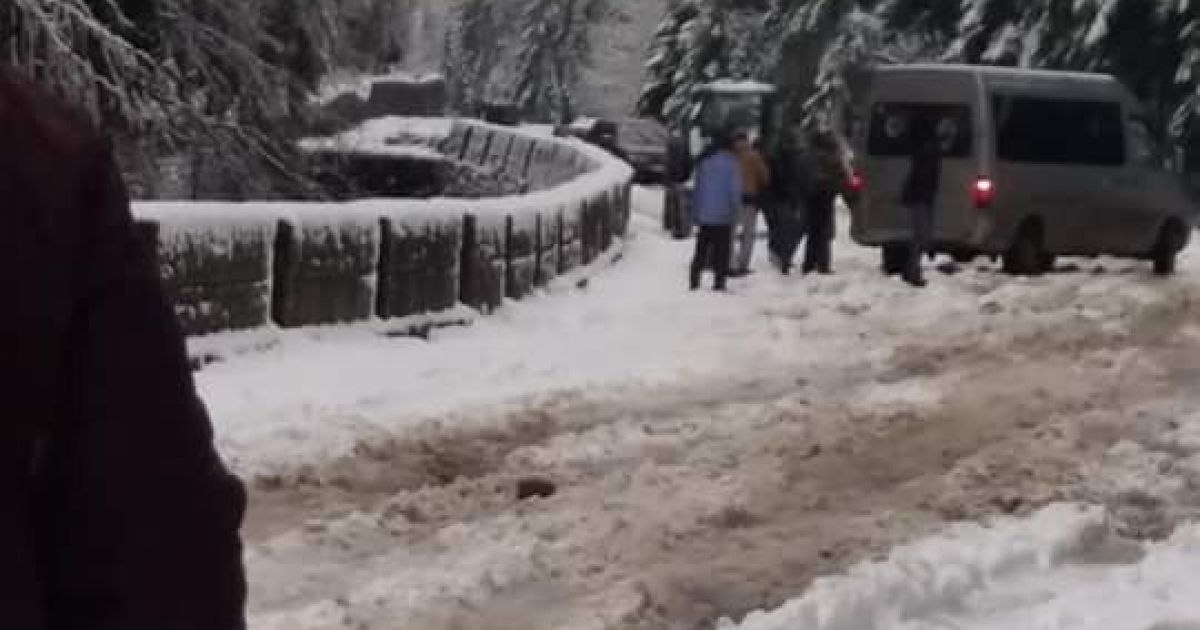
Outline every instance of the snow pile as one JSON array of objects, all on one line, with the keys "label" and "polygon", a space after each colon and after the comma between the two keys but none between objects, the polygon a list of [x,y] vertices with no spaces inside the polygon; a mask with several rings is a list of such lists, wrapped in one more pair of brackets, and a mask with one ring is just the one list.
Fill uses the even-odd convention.
[{"label": "snow pile", "polygon": [[887,560],[859,565],[843,576],[818,579],[806,595],[770,613],[753,613],[739,626],[725,619],[718,626],[719,630],[887,630],[934,627],[917,623],[919,619],[938,620],[997,581],[1061,568],[1096,539],[1104,537],[1104,510],[1057,504],[1025,520],[1009,520],[986,524],[962,524],[951,527],[943,534],[894,551]]},{"label": "snow pile", "polygon": [[1200,582],[1194,579],[1196,562],[1200,561],[1200,525],[1184,527],[1165,543],[1146,545],[1111,538],[1102,509],[1057,504],[1025,520],[1004,520],[985,525],[958,525],[943,534],[894,551],[886,561],[859,565],[843,576],[819,579],[807,594],[772,612],[750,614],[740,626],[726,620],[717,627],[723,630],[931,630],[937,628],[969,628],[973,630],[1109,628],[1192,627],[1200,621]]}]

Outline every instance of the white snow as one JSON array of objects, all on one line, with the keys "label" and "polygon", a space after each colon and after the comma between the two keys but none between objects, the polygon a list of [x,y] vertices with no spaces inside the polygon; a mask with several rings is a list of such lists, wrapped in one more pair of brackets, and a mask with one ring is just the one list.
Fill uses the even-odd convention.
[{"label": "white snow", "polygon": [[777,89],[772,85],[756,81],[738,81],[726,79],[722,79],[699,86],[700,90],[708,90],[716,93],[749,95],[774,93]]},{"label": "white snow", "polygon": [[[761,247],[754,277],[735,282],[730,295],[686,291],[686,267],[692,243],[667,240],[660,227],[660,191],[636,187],[633,235],[590,268],[560,279],[550,290],[462,328],[435,330],[428,341],[382,338],[369,326],[276,332],[267,339],[228,341],[258,348],[200,371],[197,379],[217,425],[220,447],[239,473],[251,476],[301,470],[352,453],[362,442],[407,435],[429,420],[445,424],[493,417],[563,394],[602,389],[635,398],[655,388],[701,382],[753,383],[767,375],[807,375],[818,369],[853,375],[854,367],[887,360],[917,334],[977,332],[977,345],[1002,349],[1051,322],[1100,321],[1118,331],[1130,323],[1112,303],[1153,306],[1165,293],[1195,295],[1200,264],[1195,247],[1185,255],[1177,279],[1154,279],[1142,263],[1106,260],[1081,263],[1083,270],[1032,279],[1008,279],[989,267],[946,276],[930,271],[931,287],[919,292],[878,274],[877,252],[850,245],[842,216],[833,277],[781,277],[768,267]],[[723,623],[726,630],[931,630],[937,628],[1127,629],[1196,627],[1200,620],[1200,584],[1192,577],[1200,554],[1200,526],[1184,526],[1162,544],[1115,542],[1104,509],[1058,504],[1024,520],[962,525],[895,551],[887,558],[820,581],[778,610]],[[404,545],[387,528],[405,525],[356,512],[326,524],[309,541],[296,531],[253,545],[247,558],[261,589],[252,628],[342,628],[348,610],[369,619],[407,619],[416,611],[469,608],[546,574],[541,564],[556,540],[517,512],[506,512],[438,530],[435,548]],[[933,376],[866,386],[848,408],[927,407],[949,395],[948,382]],[[570,433],[522,454],[536,464],[594,461],[617,441],[656,440],[635,422],[627,434],[609,429],[604,440]],[[312,562],[312,545],[354,548],[365,540],[381,552],[365,556],[350,576]],[[732,490],[715,492],[723,478],[713,478],[714,487],[686,487],[687,499],[718,512]],[[1180,445],[1200,443],[1200,415],[1192,414],[1161,439]],[[1155,461],[1133,445],[1117,444],[1107,457],[1127,459],[1134,474]],[[1156,480],[1154,469],[1112,483],[1141,489]],[[1140,360],[1136,348],[1110,358],[1117,365]],[[617,609],[611,622],[594,622],[597,628],[621,627]],[[595,515],[581,504],[578,525]],[[1105,554],[1109,544],[1124,545],[1124,554]],[[629,611],[642,602],[631,588]],[[594,627],[578,621],[553,627]],[[729,423],[741,432],[753,425]],[[732,419],[715,417],[714,428]]]},{"label": "white snow", "polygon": [[[993,271],[934,278],[931,288],[919,293],[878,274],[877,252],[848,244],[843,216],[836,264],[840,275],[805,279],[780,277],[767,266],[763,244],[757,248],[759,275],[734,285],[731,295],[686,292],[686,269],[692,243],[667,240],[660,229],[661,191],[635,187],[633,238],[621,246],[621,261],[610,268],[594,264],[587,289],[576,289],[574,280],[558,279],[551,289],[525,301],[508,303],[503,310],[466,328],[434,331],[431,342],[409,339],[382,339],[366,326],[287,335],[269,350],[208,367],[197,376],[218,428],[222,450],[247,474],[285,469],[344,452],[366,434],[397,432],[425,417],[457,408],[494,404],[524,396],[593,386],[660,385],[719,375],[746,377],[778,370],[810,370],[834,361],[861,361],[892,352],[882,341],[909,328],[945,321],[949,325],[965,325],[991,304],[1034,303],[1041,293],[1079,295],[1071,273],[1027,281],[1012,281]],[[558,209],[559,190],[513,199],[519,205],[491,202],[496,213]],[[1116,274],[1089,280],[1097,296],[1129,282]],[[878,396],[904,402],[930,395],[919,391],[880,391]],[[1196,255],[1184,259],[1185,268],[1196,269]],[[1013,307],[1012,319],[1025,311]]]},{"label": "white snow", "polygon": [[312,103],[318,105],[325,105],[343,95],[352,93],[364,100],[369,99],[374,83],[381,81],[393,81],[417,84],[433,83],[444,79],[440,73],[432,72],[412,72],[400,69],[396,69],[381,75],[363,75],[351,73],[337,73],[323,78],[311,99]]},{"label": "white snow", "polygon": [[440,161],[446,159],[443,154],[429,147],[411,144],[354,146],[345,144],[337,139],[306,139],[298,143],[301,149],[308,151],[319,151],[323,150],[343,152],[347,154],[367,156],[398,157],[434,161]]},{"label": "white snow", "polygon": [[1003,520],[990,525],[960,525],[934,537],[897,550],[884,562],[862,564],[842,576],[818,580],[806,595],[772,612],[751,614],[740,626],[724,621],[720,630],[927,630],[944,629],[1007,630],[1019,627],[1040,630],[1169,628],[1193,628],[1200,624],[1200,580],[1195,579],[1195,567],[1200,558],[1200,526],[1186,526],[1161,545],[1129,543],[1134,562],[1106,562],[1097,556],[1102,544],[1109,543],[1103,509],[1057,504],[1025,520]]},{"label": "white snow", "polygon": [[945,623],[947,613],[988,588],[989,584],[1021,575],[1043,572],[1064,566],[1104,522],[1103,510],[1060,505],[1044,510],[1028,520],[1008,520],[991,525],[965,524],[953,527],[938,536],[896,550],[884,561],[860,564],[845,575],[817,580],[806,595],[770,613],[753,613],[738,627],[727,621],[717,626],[721,630],[867,630],[909,628],[962,627]]},{"label": "white snow", "polygon": [[389,116],[368,120],[358,127],[332,138],[303,138],[299,143],[302,148],[311,149],[322,149],[337,148],[360,151],[370,150],[387,152],[402,151],[417,148],[406,145],[392,145],[388,143],[396,138],[430,141],[438,140],[449,136],[453,120],[446,118]]}]

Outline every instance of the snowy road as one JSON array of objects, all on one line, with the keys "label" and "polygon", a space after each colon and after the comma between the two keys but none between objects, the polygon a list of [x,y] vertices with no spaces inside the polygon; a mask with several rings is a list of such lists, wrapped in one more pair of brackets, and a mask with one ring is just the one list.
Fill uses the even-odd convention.
[{"label": "snowy road", "polygon": [[[1200,619],[1185,591],[1166,597],[1178,558],[1194,556],[1196,534],[1185,527],[1166,547],[1146,550],[1131,539],[1165,537],[1200,504],[1200,325],[1200,252],[1190,253],[1178,278],[1155,279],[1138,263],[1087,260],[1078,270],[1030,280],[1011,279],[984,265],[952,276],[931,274],[932,287],[922,293],[878,276],[875,253],[842,243],[831,278],[779,278],[764,265],[729,295],[685,292],[687,245],[662,238],[655,226],[656,197],[639,190],[640,220],[619,261],[580,289],[567,285],[470,328],[439,332],[431,342],[377,339],[351,330],[288,338],[280,348],[211,368],[200,375],[226,454],[255,485],[248,535],[254,630],[347,628],[494,629],[703,628],[802,596],[813,580],[943,530],[948,522],[1030,512],[1061,500],[1105,506],[1089,512],[1066,508],[957,538],[927,540],[906,558],[821,586],[785,609],[748,619],[745,630],[980,627],[1097,627],[1072,610],[1090,597],[1171,600],[1169,615],[1119,627],[1181,627]],[[558,484],[554,497],[517,502],[513,486],[532,475]],[[1060,583],[1079,596],[1049,596]]]}]

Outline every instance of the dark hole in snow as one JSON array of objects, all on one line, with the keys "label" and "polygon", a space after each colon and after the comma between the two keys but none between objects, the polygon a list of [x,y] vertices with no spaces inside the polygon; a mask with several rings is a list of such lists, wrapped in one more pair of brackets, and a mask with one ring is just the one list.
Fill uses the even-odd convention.
[{"label": "dark hole in snow", "polygon": [[522,501],[533,498],[548,498],[554,495],[557,491],[557,487],[555,483],[547,479],[535,477],[529,477],[518,480],[516,489],[517,499]]}]

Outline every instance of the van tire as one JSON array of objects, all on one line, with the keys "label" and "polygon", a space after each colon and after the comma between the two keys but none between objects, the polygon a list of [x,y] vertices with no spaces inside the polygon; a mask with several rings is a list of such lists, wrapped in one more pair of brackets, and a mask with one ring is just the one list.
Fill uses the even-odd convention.
[{"label": "van tire", "polygon": [[1039,223],[1032,221],[1026,221],[1018,231],[1017,235],[1009,249],[1004,255],[1003,267],[1006,274],[1021,276],[1038,276],[1045,272],[1048,258],[1044,250],[1043,239],[1043,232]]},{"label": "van tire", "polygon": [[1152,254],[1153,268],[1154,275],[1165,276],[1174,274],[1176,270],[1176,262],[1178,253],[1183,249],[1187,238],[1186,228],[1177,220],[1170,220],[1161,229]]},{"label": "van tire", "polygon": [[899,242],[897,243],[885,243],[882,247],[882,265],[883,273],[887,276],[895,276],[903,274],[908,265],[910,254],[910,246],[906,243]]}]

